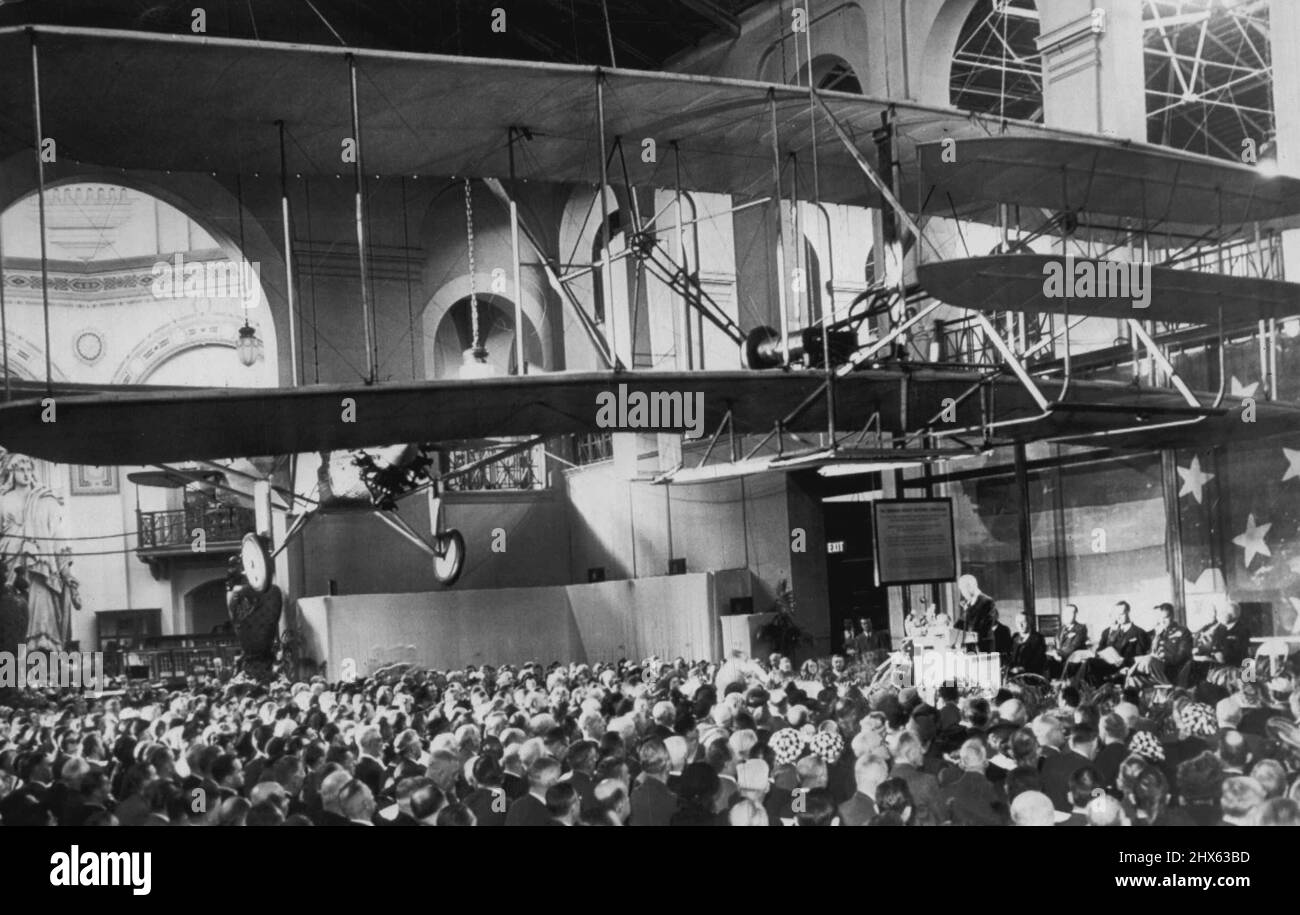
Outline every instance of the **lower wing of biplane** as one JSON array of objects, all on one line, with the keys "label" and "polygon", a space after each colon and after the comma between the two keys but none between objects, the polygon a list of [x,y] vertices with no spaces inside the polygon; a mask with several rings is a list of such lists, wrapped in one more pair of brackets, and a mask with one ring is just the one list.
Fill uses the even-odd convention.
[{"label": "lower wing of biplane", "polygon": [[[978,440],[982,447],[1053,437],[1064,432],[1104,434],[1118,424],[1131,425],[1159,415],[1188,410],[1208,419],[1185,443],[1175,434],[1140,437],[1141,447],[1180,447],[1236,433],[1255,438],[1294,428],[1300,409],[1263,401],[1254,420],[1237,429],[1243,401],[1227,397],[1215,408],[1211,395],[1195,395],[1201,406],[1192,408],[1174,390],[1116,382],[1074,380],[1069,418],[1044,413],[1034,398],[1004,366],[940,369],[919,364],[895,363],[830,379],[822,372],[630,372],[573,373],[364,385],[321,385],[289,389],[179,389],[30,397],[0,406],[0,446],[55,462],[121,465],[364,449],[413,442],[449,442],[505,436],[555,436],[603,431],[711,432],[726,425],[735,435],[763,434],[778,428],[791,433],[824,433],[832,400],[839,429],[857,431],[872,424],[901,441],[913,435]],[[676,416],[665,406],[658,421],[636,405],[699,403],[702,419]],[[1050,396],[1061,381],[1038,379],[1038,387]],[[1108,445],[1140,444],[1123,438],[1107,441]],[[1007,421],[1030,418],[1035,421],[1008,427]]]},{"label": "lower wing of biplane", "polygon": [[[466,545],[457,531],[442,529],[439,497],[443,482],[430,455],[443,443],[503,436],[528,437],[488,459],[565,434],[607,431],[693,433],[709,446],[696,465],[673,468],[660,482],[701,482],[757,472],[793,471],[848,464],[882,468],[967,454],[1015,441],[1094,436],[1107,446],[1200,447],[1232,435],[1262,436],[1300,428],[1300,409],[1269,402],[1253,405],[1246,423],[1241,400],[1195,394],[1191,405],[1175,390],[1112,382],[1074,381],[1066,410],[1063,379],[1038,379],[1030,387],[1001,366],[953,371],[898,363],[841,376],[817,372],[582,373],[375,385],[328,385],[276,390],[201,389],[108,393],[56,392],[0,405],[0,445],[7,449],[62,463],[162,466],[169,462],[323,453],[324,484],[330,483],[330,452],[362,452],[350,460],[371,498],[361,504],[431,556],[438,580],[451,585],[463,569]],[[435,490],[432,544],[391,511],[397,498],[431,486]],[[316,514],[336,506],[324,495],[334,488],[323,484],[309,511],[299,514],[279,550]],[[724,430],[733,439],[729,460],[707,464]],[[782,451],[784,437],[815,434],[820,438],[800,450]],[[760,441],[743,457],[735,448],[735,436],[757,436]],[[269,568],[273,553],[244,559],[255,567]],[[280,493],[292,505],[304,502],[292,489]],[[367,450],[397,445],[387,457]],[[265,550],[253,539],[245,552]],[[775,438],[778,450],[760,451]]]}]

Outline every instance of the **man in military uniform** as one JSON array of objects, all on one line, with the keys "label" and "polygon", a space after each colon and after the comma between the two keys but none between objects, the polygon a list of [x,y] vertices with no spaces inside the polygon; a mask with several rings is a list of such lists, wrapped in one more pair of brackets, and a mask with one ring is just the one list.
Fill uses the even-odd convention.
[{"label": "man in military uniform", "polygon": [[1057,647],[1049,652],[1046,660],[1048,677],[1055,679],[1069,673],[1066,669],[1069,657],[1076,651],[1086,648],[1088,641],[1087,627],[1078,621],[1078,606],[1069,603],[1065,608],[1064,623],[1057,636]]},{"label": "man in military uniform", "polygon": [[1160,617],[1151,634],[1152,649],[1150,654],[1137,658],[1128,678],[1128,685],[1171,684],[1192,656],[1193,638],[1190,630],[1176,620],[1172,603],[1164,602],[1155,607]]}]

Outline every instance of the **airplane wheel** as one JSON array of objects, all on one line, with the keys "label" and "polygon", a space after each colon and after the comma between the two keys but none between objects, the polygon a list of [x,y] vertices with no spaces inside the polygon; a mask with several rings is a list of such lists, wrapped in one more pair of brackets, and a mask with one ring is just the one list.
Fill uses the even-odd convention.
[{"label": "airplane wheel", "polygon": [[464,539],[459,531],[452,529],[435,536],[435,547],[438,552],[433,561],[434,575],[440,583],[449,587],[455,583],[463,570],[466,551]]}]

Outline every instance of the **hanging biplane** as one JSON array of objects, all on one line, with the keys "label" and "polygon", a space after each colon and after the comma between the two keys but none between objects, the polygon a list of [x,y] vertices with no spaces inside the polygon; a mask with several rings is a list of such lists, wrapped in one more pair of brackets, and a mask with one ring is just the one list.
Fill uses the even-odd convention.
[{"label": "hanging biplane", "polygon": [[[38,137],[58,136],[60,161],[111,168],[284,175],[283,124],[311,154],[295,155],[289,170],[302,176],[335,174],[340,134],[358,139],[367,175],[438,175],[482,179],[518,220],[512,195],[519,180],[716,192],[740,201],[777,198],[791,169],[815,202],[877,207],[888,215],[894,241],[920,258],[924,216],[985,220],[989,202],[1016,203],[1023,232],[1130,236],[1154,226],[1241,225],[1293,226],[1300,211],[1300,181],[1198,156],[914,104],[804,88],[676,74],[43,26],[0,33],[0,160],[27,150],[43,183]],[[983,257],[919,263],[914,283],[872,288],[844,312],[805,328],[758,328],[746,332],[705,297],[690,274],[643,224],[634,227],[631,255],[731,339],[750,371],[626,371],[609,340],[567,288],[537,232],[521,220],[519,229],[544,263],[549,281],[588,336],[606,371],[455,380],[378,382],[372,357],[366,384],[299,385],[295,356],[292,387],[276,389],[89,389],[60,384],[16,383],[14,399],[0,407],[0,446],[66,463],[164,465],[170,462],[395,448],[386,460],[368,452],[359,457],[373,508],[390,524],[404,525],[388,507],[411,492],[441,481],[431,444],[509,436],[530,437],[496,457],[559,435],[596,431],[597,397],[620,386],[641,395],[701,393],[712,436],[698,464],[664,474],[665,483],[847,463],[883,467],[961,456],[1017,441],[1092,437],[1110,447],[1197,447],[1230,435],[1263,436],[1300,428],[1300,408],[1263,401],[1244,425],[1241,398],[1194,392],[1179,378],[1141,322],[1209,323],[1268,320],[1300,311],[1299,286],[1266,279],[1217,278],[1156,266],[1151,306],[1135,318],[1131,302],[1043,298],[1042,260],[1029,242]],[[1123,316],[1174,386],[1072,378],[1067,347],[1064,371],[1042,372],[992,325],[988,311],[1053,311],[1069,315]],[[898,344],[939,303],[969,308],[997,359],[980,365],[899,358]],[[464,560],[464,544],[435,514],[433,546],[406,529],[434,558],[438,578],[454,582]],[[648,137],[674,152],[649,162],[635,155],[609,176],[614,143]],[[362,156],[356,156],[358,253],[364,258]],[[373,333],[363,260],[360,322]],[[708,464],[724,431],[731,436],[730,460]],[[872,338],[863,321],[884,315],[891,327]],[[306,504],[300,492],[280,489],[288,509]],[[958,144],[955,165],[940,158],[945,140]],[[43,421],[48,397],[57,403],[57,422]],[[742,455],[735,436],[759,439]],[[346,398],[356,406],[346,421],[339,406]]]}]

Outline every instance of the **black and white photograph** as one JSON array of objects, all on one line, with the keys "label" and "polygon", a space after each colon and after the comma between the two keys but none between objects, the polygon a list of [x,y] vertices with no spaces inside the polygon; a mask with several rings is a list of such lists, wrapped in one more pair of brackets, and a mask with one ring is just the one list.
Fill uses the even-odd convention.
[{"label": "black and white photograph", "polygon": [[[44,826],[30,883],[160,895],[167,854],[199,840],[104,839],[89,826],[371,826],[388,849],[398,826],[1300,826],[1300,282],[1300,13],[1288,0],[0,0],[0,827]],[[1132,831],[1059,836],[1086,856],[1089,886],[1212,890],[1216,901],[1284,877],[1256,833]],[[915,848],[971,849],[961,833],[929,832]],[[838,839],[828,854],[904,846]]]}]

